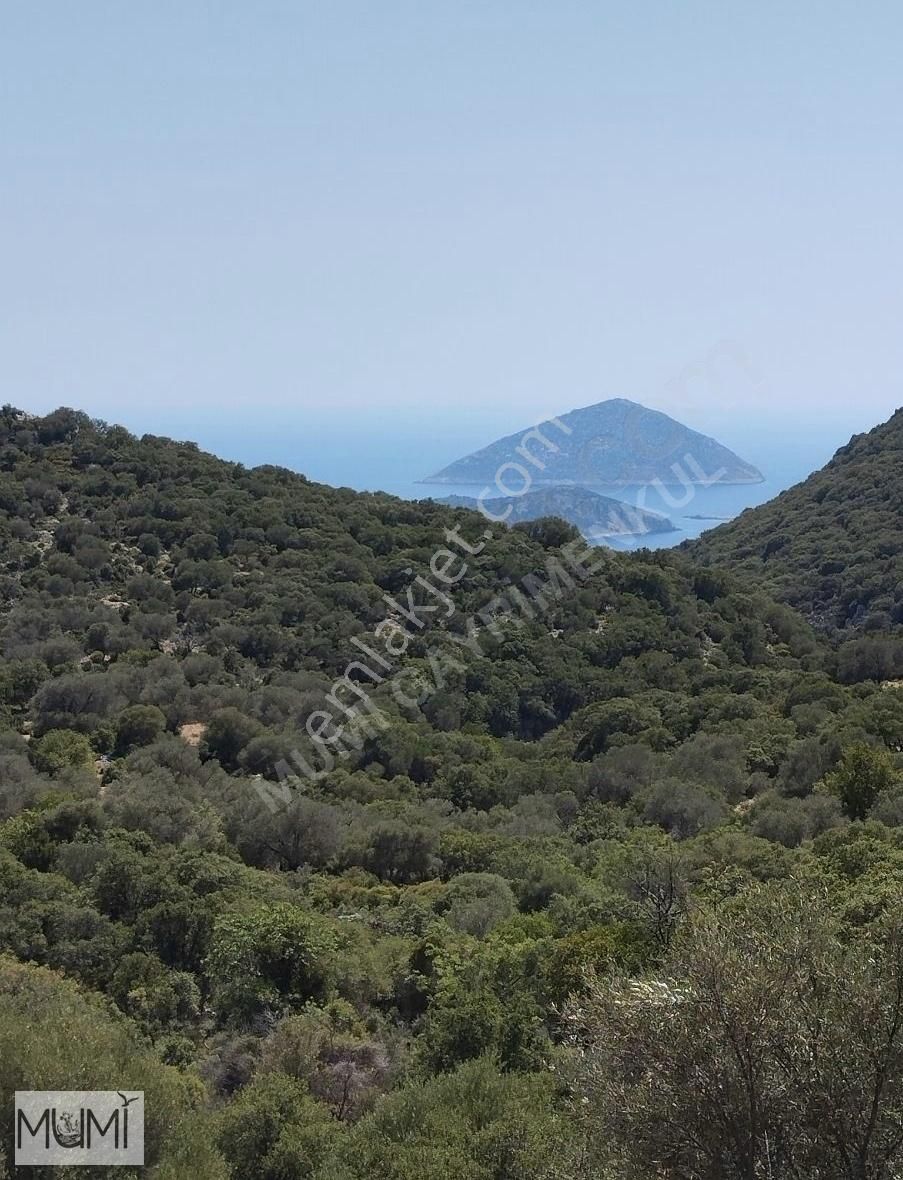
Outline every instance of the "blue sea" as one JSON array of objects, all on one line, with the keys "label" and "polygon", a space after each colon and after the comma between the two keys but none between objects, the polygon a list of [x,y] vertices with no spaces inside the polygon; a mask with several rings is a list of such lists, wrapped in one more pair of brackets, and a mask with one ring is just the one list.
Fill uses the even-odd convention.
[{"label": "blue sea", "polygon": [[[481,489],[472,485],[433,485],[417,482],[454,460],[517,428],[517,424],[496,412],[464,419],[363,414],[293,420],[290,414],[275,420],[262,416],[239,424],[231,414],[220,424],[205,418],[187,425],[184,418],[166,425],[168,434],[196,439],[204,449],[251,466],[267,462],[299,471],[314,481],[366,491],[382,490],[408,499],[439,498],[454,494],[476,497]],[[654,488],[594,487],[595,491],[669,516],[677,531],[620,541],[618,548],[671,547],[770,499],[824,465],[856,429],[868,429],[867,421],[850,427],[777,424],[757,422],[707,427],[694,423],[763,471],[764,483],[749,485],[718,485],[694,488],[687,503],[688,488],[666,488],[664,498]]]},{"label": "blue sea", "polygon": [[[273,431],[263,422],[237,432],[233,420],[226,431],[211,422],[198,422],[193,435],[208,450],[251,466],[264,462],[289,467],[319,482],[364,491],[384,491],[411,500],[457,495],[476,497],[481,489],[472,485],[422,484],[420,479],[498,437],[505,426],[450,425],[437,432],[425,424],[388,420],[370,423],[321,421],[318,426],[285,424]],[[770,431],[746,427],[733,439],[723,431],[715,437],[764,472],[765,483],[667,489],[661,494],[653,488],[594,486],[593,490],[665,515],[676,525],[676,531],[618,541],[617,549],[668,548],[737,516],[743,510],[764,503],[824,465],[850,437],[850,432]]]}]

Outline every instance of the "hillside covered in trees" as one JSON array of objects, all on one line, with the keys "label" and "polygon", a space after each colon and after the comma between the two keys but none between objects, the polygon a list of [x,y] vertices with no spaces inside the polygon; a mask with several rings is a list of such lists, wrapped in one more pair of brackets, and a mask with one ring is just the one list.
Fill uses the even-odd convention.
[{"label": "hillside covered in trees", "polygon": [[[58,1086],[146,1090],[149,1175],[202,1180],[575,1180],[897,1176],[903,1159],[903,936],[899,918],[903,871],[903,689],[866,674],[840,676],[835,645],[791,606],[787,584],[754,585],[755,557],[740,559],[743,577],[673,552],[618,554],[588,549],[572,528],[553,518],[493,531],[478,512],[320,486],[284,469],[223,463],[189,443],[133,435],[68,409],[37,419],[6,406],[0,413],[0,991],[0,1172],[11,1175],[12,1090]],[[796,522],[783,506],[789,579]]]},{"label": "hillside covered in trees", "polygon": [[839,642],[856,637],[847,648],[843,666],[847,676],[903,676],[903,408],[883,424],[865,434],[854,436],[825,467],[764,505],[744,511],[736,520],[709,531],[682,547],[698,561],[749,575],[755,584],[800,611],[813,625]]}]

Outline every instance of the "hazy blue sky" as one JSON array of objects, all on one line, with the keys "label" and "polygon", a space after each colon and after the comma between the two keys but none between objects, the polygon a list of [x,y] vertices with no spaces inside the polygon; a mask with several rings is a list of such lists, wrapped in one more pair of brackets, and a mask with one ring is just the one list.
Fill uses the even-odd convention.
[{"label": "hazy blue sky", "polygon": [[863,428],[886,417],[902,400],[903,8],[895,4],[574,2],[570,0],[200,3],[0,2],[0,374],[2,398],[35,410],[66,402],[139,428],[195,436],[234,452],[277,437],[303,463],[346,431],[396,423],[402,438],[426,429],[475,444],[553,413],[612,396],[632,396],[737,443],[753,417],[782,434],[804,418],[826,432]]}]

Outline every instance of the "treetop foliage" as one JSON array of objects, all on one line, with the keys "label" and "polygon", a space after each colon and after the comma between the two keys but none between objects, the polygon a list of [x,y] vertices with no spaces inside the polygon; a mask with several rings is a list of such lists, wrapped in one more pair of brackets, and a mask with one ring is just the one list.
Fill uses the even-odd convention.
[{"label": "treetop foliage", "polygon": [[[681,553],[593,554],[600,567],[531,611],[508,611],[470,652],[468,622],[531,577],[543,585],[574,536],[553,520],[484,538],[485,519],[469,510],[321,486],[282,468],[225,463],[187,443],[129,433],[65,408],[42,418],[0,410],[0,956],[0,1107],[12,1111],[11,1089],[116,1078],[154,1101],[149,1175],[167,1177],[345,1180],[559,1180],[745,1177],[780,1158],[784,1176],[838,1176],[840,1146],[814,1135],[832,1087],[841,1087],[845,1124],[867,1178],[893,1177],[896,1088],[883,1088],[870,1141],[855,1111],[876,1061],[896,1065],[896,1042],[881,1058],[863,1012],[890,1013],[903,868],[903,688],[868,670],[764,586]],[[428,574],[451,529],[469,544],[445,609],[406,639],[403,672],[433,686],[418,699],[359,669],[379,624],[398,613],[414,573]],[[351,731],[343,755],[317,762],[308,720],[341,681],[347,708],[366,696],[383,721]],[[654,1105],[669,1102],[693,1070],[723,1094],[722,1124],[746,1146],[718,1157],[702,1108],[687,1093],[657,1130]],[[755,1063],[763,1116],[752,1128],[724,1029],[768,1032]],[[824,1073],[803,1078],[808,1022],[837,1022],[819,1033]],[[662,988],[690,989],[667,1036],[660,1036]],[[643,1089],[625,1064],[634,1049],[657,1076]],[[731,1000],[731,1023],[721,1025],[706,980]],[[284,775],[300,756],[323,769],[315,778]],[[842,972],[856,980],[856,1001],[841,1011]],[[626,999],[645,996],[609,1036]],[[823,994],[805,982],[813,969],[826,972]],[[800,986],[794,1011],[781,987]],[[797,1082],[799,1101],[779,1100]]]}]

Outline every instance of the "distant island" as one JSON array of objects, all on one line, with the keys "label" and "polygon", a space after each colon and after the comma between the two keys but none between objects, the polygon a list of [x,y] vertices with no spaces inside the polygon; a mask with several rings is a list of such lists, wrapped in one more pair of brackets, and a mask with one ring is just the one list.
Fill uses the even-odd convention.
[{"label": "distant island", "polygon": [[521,496],[498,497],[479,501],[475,498],[457,495],[441,498],[438,502],[451,506],[482,510],[492,518],[508,524],[531,521],[550,516],[558,517],[572,524],[591,542],[601,543],[608,537],[638,536],[679,531],[672,521],[664,515],[637,507],[583,488],[567,484],[528,492]]},{"label": "distant island", "polygon": [[763,473],[717,441],[687,427],[667,415],[620,397],[568,412],[537,427],[507,436],[455,461],[421,481],[427,484],[496,485],[499,494],[521,492],[534,485],[635,486],[659,481],[666,486],[761,483]]}]

